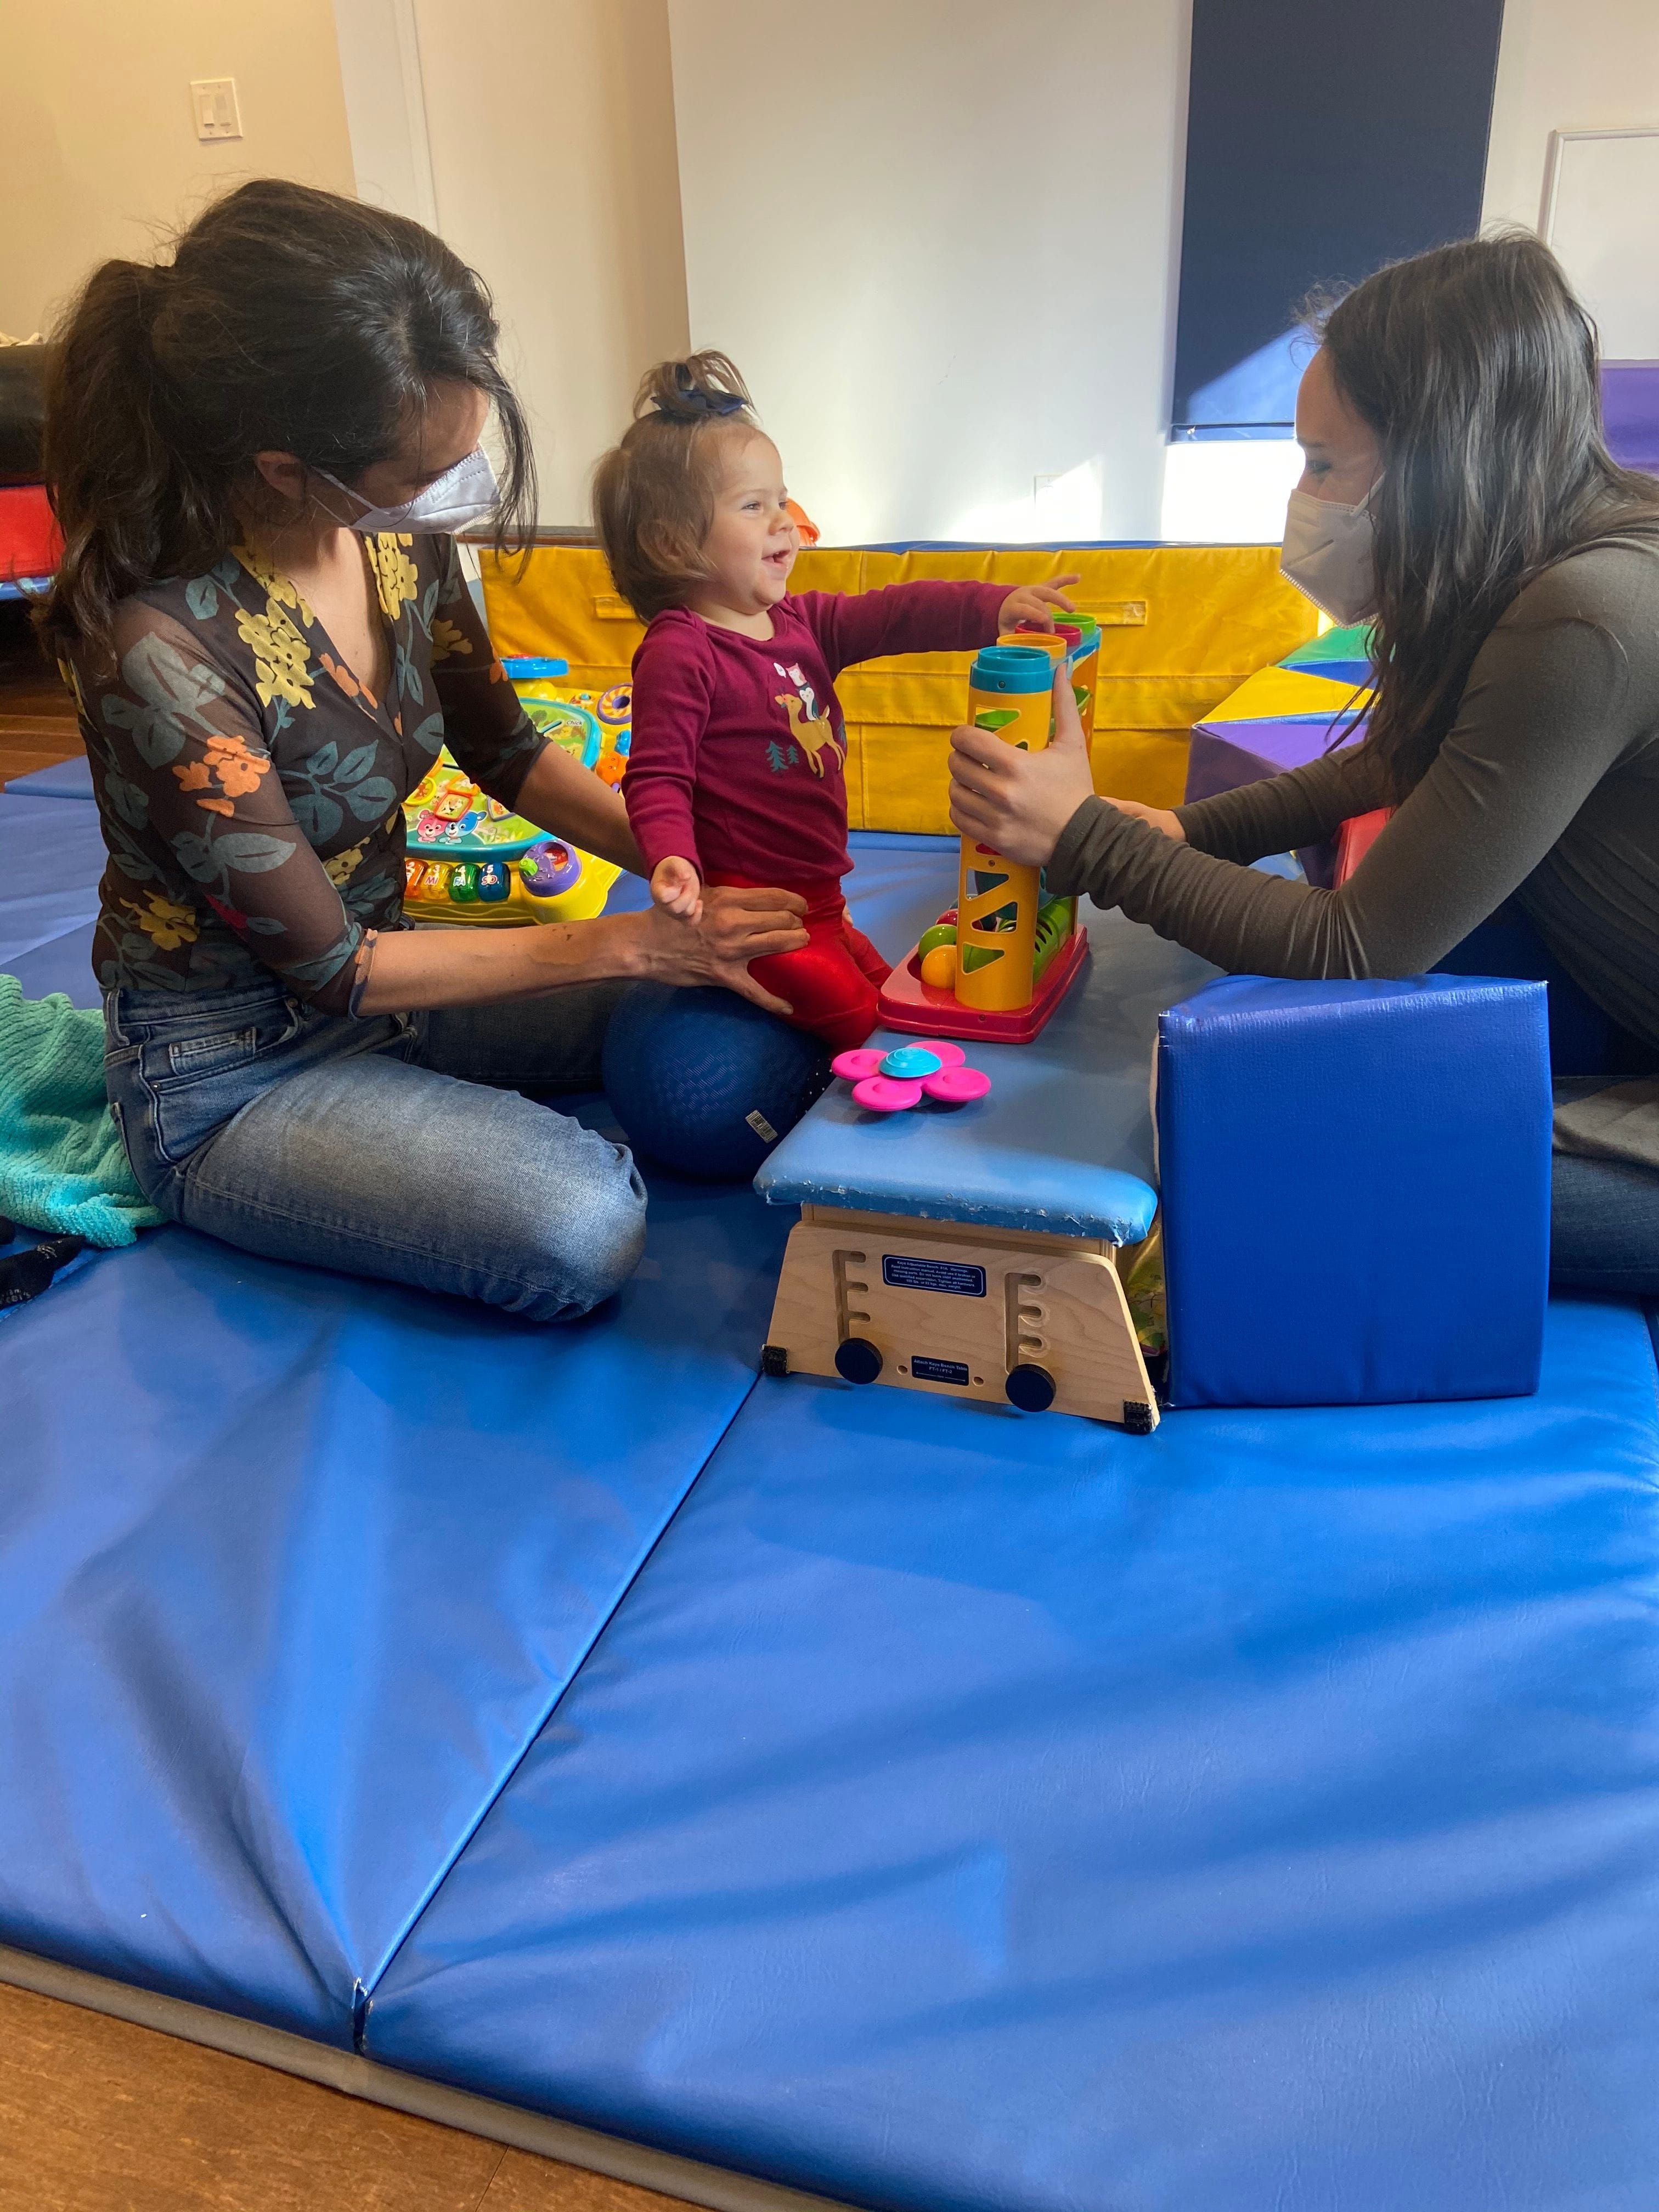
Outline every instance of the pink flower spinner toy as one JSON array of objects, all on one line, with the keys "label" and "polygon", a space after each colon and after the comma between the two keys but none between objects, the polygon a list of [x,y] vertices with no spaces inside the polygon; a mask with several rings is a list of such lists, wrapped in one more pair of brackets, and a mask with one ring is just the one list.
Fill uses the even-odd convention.
[{"label": "pink flower spinner toy", "polygon": [[917,1106],[925,1097],[945,1106],[960,1106],[986,1096],[992,1087],[989,1076],[966,1065],[961,1047],[944,1040],[923,1039],[884,1052],[867,1047],[839,1054],[831,1062],[833,1073],[853,1083],[853,1100],[860,1106],[878,1113],[896,1113]]}]

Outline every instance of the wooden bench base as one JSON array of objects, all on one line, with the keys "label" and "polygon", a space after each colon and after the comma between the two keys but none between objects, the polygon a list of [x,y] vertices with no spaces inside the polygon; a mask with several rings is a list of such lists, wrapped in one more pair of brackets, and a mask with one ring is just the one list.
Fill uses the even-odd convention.
[{"label": "wooden bench base", "polygon": [[806,1372],[1042,1410],[1048,1407],[1149,1434],[1159,1416],[1109,1245],[1103,1241],[1004,1231],[808,1205],[789,1238],[763,1364],[767,1373]]}]

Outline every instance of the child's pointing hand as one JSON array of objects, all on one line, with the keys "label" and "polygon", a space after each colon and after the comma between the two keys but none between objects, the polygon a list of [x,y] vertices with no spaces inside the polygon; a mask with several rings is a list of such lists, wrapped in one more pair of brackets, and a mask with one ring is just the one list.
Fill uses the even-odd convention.
[{"label": "child's pointing hand", "polygon": [[1063,613],[1073,611],[1073,603],[1064,588],[1079,581],[1077,573],[1058,575],[1048,583],[1018,586],[1003,601],[999,615],[999,629],[1005,633],[1024,623],[1037,630],[1053,632],[1056,611]]}]

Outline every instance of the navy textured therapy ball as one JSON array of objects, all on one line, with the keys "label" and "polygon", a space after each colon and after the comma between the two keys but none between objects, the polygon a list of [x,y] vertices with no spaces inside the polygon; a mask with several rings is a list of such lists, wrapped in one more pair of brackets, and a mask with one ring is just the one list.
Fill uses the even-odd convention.
[{"label": "navy textured therapy ball", "polygon": [[625,994],[611,1021],[604,1046],[603,1083],[610,1104],[635,1150],[686,1176],[714,1181],[748,1181],[775,1145],[825,1088],[830,1079],[829,1054],[823,1042],[725,989],[638,983]]}]

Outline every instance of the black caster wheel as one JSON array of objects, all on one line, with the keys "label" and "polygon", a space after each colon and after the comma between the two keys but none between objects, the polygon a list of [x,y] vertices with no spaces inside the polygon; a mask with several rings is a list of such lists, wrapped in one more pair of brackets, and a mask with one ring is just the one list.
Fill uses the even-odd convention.
[{"label": "black caster wheel", "polygon": [[1042,1412],[1051,1407],[1056,1395],[1056,1383],[1047,1370],[1035,1364],[1021,1363],[1009,1371],[1005,1386],[1008,1401],[1020,1410],[1033,1413]]},{"label": "black caster wheel", "polygon": [[788,1353],[787,1348],[769,1343],[763,1346],[760,1358],[760,1371],[764,1376],[783,1376],[788,1374]]},{"label": "black caster wheel", "polygon": [[867,1340],[858,1337],[848,1337],[839,1345],[835,1356],[835,1364],[839,1375],[854,1383],[865,1384],[875,1382],[882,1372],[883,1358],[878,1348]]}]

